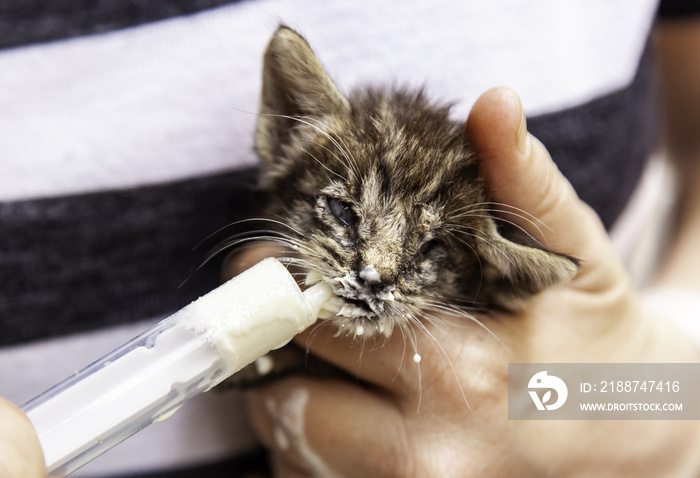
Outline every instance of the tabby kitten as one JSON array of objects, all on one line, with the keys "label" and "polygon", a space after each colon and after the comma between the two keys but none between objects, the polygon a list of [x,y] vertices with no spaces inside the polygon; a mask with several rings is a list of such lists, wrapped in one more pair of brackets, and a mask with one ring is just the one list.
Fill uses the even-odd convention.
[{"label": "tabby kitten", "polygon": [[522,300],[550,286],[571,279],[578,269],[575,259],[545,250],[531,240],[515,242],[503,231],[518,232],[509,221],[491,216],[496,206],[487,196],[484,180],[478,175],[478,160],[464,136],[463,124],[449,118],[449,106],[431,104],[422,92],[397,89],[363,88],[345,97],[334,84],[305,40],[296,32],[282,25],[273,35],[265,52],[260,112],[256,127],[255,143],[262,165],[261,186],[270,198],[270,215],[277,220],[276,240],[292,248],[288,261],[308,271],[307,282],[324,281],[331,285],[341,302],[336,324],[355,335],[390,334],[394,326],[405,327],[427,311],[515,309]]}]

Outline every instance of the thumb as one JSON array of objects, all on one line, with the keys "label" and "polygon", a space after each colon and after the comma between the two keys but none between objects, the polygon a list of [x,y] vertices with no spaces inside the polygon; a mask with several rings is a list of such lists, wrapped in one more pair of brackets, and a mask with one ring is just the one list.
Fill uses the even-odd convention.
[{"label": "thumb", "polygon": [[[558,169],[544,146],[528,132],[522,104],[517,94],[509,88],[499,87],[485,92],[475,103],[467,121],[465,134],[475,149],[481,161],[480,169],[487,182],[493,200],[504,205],[503,215],[525,229],[547,247],[555,251],[575,257],[582,262],[582,273],[593,267],[599,270],[602,263],[615,268],[620,272],[619,264],[609,243],[606,231],[596,213],[586,204],[579,199],[573,187]],[[612,273],[609,268],[605,273]]]},{"label": "thumb", "polygon": [[0,397],[0,477],[45,477],[45,467],[43,453],[38,439],[31,423],[21,410],[7,400]]}]

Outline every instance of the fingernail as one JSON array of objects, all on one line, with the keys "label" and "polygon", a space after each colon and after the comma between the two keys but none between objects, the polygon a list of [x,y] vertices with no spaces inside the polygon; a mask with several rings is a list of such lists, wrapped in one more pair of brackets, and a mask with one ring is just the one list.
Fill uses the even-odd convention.
[{"label": "fingernail", "polygon": [[518,149],[523,155],[529,155],[531,143],[530,136],[527,130],[527,123],[525,115],[523,106],[519,96],[516,95],[519,107],[520,113],[520,120],[517,132],[516,133],[516,144]]}]

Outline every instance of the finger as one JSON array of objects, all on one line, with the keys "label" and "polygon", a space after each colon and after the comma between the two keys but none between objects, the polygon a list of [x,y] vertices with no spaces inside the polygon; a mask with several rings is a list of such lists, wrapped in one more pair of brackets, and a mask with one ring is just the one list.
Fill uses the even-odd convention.
[{"label": "finger", "polygon": [[[419,392],[421,371],[425,366],[422,354],[420,363],[413,360],[423,346],[415,337],[407,341],[401,331],[396,331],[388,338],[382,335],[364,336],[357,337],[353,334],[345,334],[334,319],[322,321],[314,327],[295,337],[294,341],[299,345],[323,360],[347,372],[352,376],[394,393],[406,394],[412,392],[417,396]],[[426,357],[426,363],[430,362]]]},{"label": "finger", "polygon": [[294,340],[297,344],[329,363],[364,381],[413,403],[417,406],[424,400],[444,401],[446,393],[462,404],[473,385],[471,381],[472,377],[480,374],[492,363],[505,363],[516,358],[517,351],[514,347],[521,332],[519,325],[487,317],[471,320],[458,316],[427,317],[421,325],[409,325],[410,329],[396,328],[388,339],[382,336],[362,337],[338,335],[337,326],[331,321],[325,321],[297,336]]},{"label": "finger", "polygon": [[559,171],[546,149],[538,140],[528,133],[522,105],[517,94],[508,88],[500,87],[488,91],[479,98],[472,109],[466,125],[466,135],[474,146],[481,160],[480,167],[482,173],[487,180],[493,199],[519,209],[537,219],[534,223],[526,221],[519,223],[546,246],[557,252],[568,254],[581,260],[588,270],[592,264],[599,271],[601,264],[605,270],[602,275],[615,273],[613,280],[619,279],[621,268],[610,246],[606,232],[600,220],[593,210],[579,199],[573,187]]},{"label": "finger", "polygon": [[45,476],[45,464],[42,450],[38,438],[30,421],[22,411],[7,400],[0,397],[0,477],[16,477],[37,478]]},{"label": "finger", "polygon": [[528,133],[522,105],[516,93],[508,88],[500,87],[489,90],[480,97],[474,105],[467,121],[466,133],[481,159],[480,168],[483,175],[487,178],[491,194],[495,200],[523,210],[541,220],[547,227],[534,230],[527,222],[523,224],[553,247],[571,248],[582,242],[582,238],[589,237],[593,231],[598,232],[599,223],[577,196],[572,186],[561,174],[543,145]]},{"label": "finger", "polygon": [[272,450],[277,467],[294,471],[296,476],[342,476],[346,477],[387,476],[409,476],[411,467],[408,440],[400,410],[392,402],[357,385],[340,381],[316,381],[309,379],[297,378],[276,383],[252,393],[249,404],[252,422],[264,444]]}]

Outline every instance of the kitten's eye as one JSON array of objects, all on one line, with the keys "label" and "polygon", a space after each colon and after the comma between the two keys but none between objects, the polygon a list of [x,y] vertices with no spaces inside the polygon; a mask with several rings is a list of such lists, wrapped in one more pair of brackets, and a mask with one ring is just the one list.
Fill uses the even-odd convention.
[{"label": "kitten's eye", "polygon": [[437,246],[440,245],[440,241],[436,239],[432,239],[432,240],[425,242],[421,247],[417,253],[421,256],[425,256]]},{"label": "kitten's eye", "polygon": [[357,216],[349,204],[332,197],[328,197],[327,200],[330,211],[345,227],[353,227],[357,221]]}]

